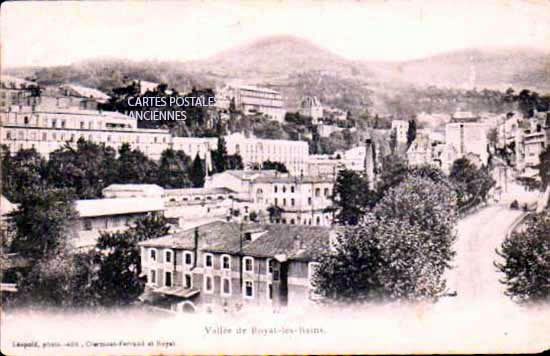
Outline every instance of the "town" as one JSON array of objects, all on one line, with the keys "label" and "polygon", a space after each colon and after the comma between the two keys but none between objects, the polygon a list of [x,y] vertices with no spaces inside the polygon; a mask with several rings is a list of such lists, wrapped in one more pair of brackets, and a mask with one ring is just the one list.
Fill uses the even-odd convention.
[{"label": "town", "polygon": [[[529,220],[535,214],[545,214],[548,198],[550,113],[548,96],[538,103],[526,104],[525,91],[512,100],[504,113],[457,111],[434,118],[424,113],[412,118],[376,117],[376,121],[388,123],[381,129],[370,117],[355,119],[342,109],[328,108],[316,97],[303,97],[296,113],[288,112],[281,93],[267,87],[240,85],[218,87],[212,92],[191,90],[191,95],[216,104],[212,107],[193,107],[204,126],[214,128],[217,135],[180,135],[180,126],[140,127],[143,123],[116,110],[118,102],[153,98],[163,104],[171,94],[163,83],[149,83],[144,91],[141,79],[128,80],[125,88],[113,89],[111,95],[73,83],[49,86],[16,77],[2,76],[0,95],[3,187],[2,206],[2,289],[3,307],[35,302],[33,295],[52,282],[79,284],[79,296],[42,295],[41,302],[87,306],[128,304],[173,312],[245,313],[247,308],[260,306],[278,311],[307,304],[322,304],[328,299],[345,301],[377,299],[370,294],[380,293],[390,299],[397,293],[408,299],[444,297],[458,292],[444,287],[442,266],[450,261],[457,222],[485,206],[503,206],[523,212],[513,226],[514,234],[527,234],[536,222]],[[398,235],[421,226],[426,231],[413,233],[420,239],[440,239],[431,251],[420,248],[414,253],[427,254],[426,266],[438,266],[432,275],[398,276],[411,285],[400,291],[394,290],[399,282],[379,280],[368,286],[339,285],[342,272],[330,267],[358,246],[357,238],[390,234],[389,246],[380,246],[380,253],[404,243]],[[230,130],[231,124],[252,117],[266,125],[305,121],[304,130],[295,140],[262,138],[247,130]],[[330,142],[342,131],[356,135],[341,149],[319,150],[320,137]],[[51,263],[78,270],[75,275],[55,275]],[[384,219],[412,220],[396,230],[389,230]],[[421,287],[417,278],[434,278],[434,285]],[[380,273],[370,267],[351,278],[361,279],[361,273]],[[410,204],[420,198],[422,209]],[[435,120],[437,126],[420,125]],[[130,273],[132,281],[119,279]],[[384,210],[404,209],[399,213]],[[130,252],[136,257],[121,257]]]}]

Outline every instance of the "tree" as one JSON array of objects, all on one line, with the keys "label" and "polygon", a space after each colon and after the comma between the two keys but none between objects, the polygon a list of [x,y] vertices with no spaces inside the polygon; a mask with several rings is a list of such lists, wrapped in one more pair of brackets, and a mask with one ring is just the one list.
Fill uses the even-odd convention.
[{"label": "tree", "polygon": [[496,183],[490,175],[487,168],[482,166],[483,167],[478,168],[466,158],[461,158],[456,160],[453,163],[449,177],[451,182],[455,185],[458,197],[458,203],[460,207],[473,203],[478,203],[485,200],[489,191]]},{"label": "tree", "polygon": [[189,173],[191,165],[191,158],[185,154],[185,152],[180,150],[176,151],[170,148],[168,148],[162,152],[158,170],[158,177],[156,183],[167,189],[183,188],[191,186],[191,182],[189,177]]},{"label": "tree", "polygon": [[497,128],[492,128],[488,131],[487,136],[488,141],[494,148],[498,143],[498,132]]},{"label": "tree", "polygon": [[284,163],[273,161],[267,160],[262,163],[262,170],[276,170],[279,172],[284,173],[288,173],[288,170]]},{"label": "tree", "polygon": [[397,186],[389,189],[377,205],[363,217],[358,225],[349,227],[338,237],[333,252],[322,257],[320,266],[314,276],[314,285],[317,292],[332,300],[351,302],[374,301],[382,299],[405,300],[434,300],[443,294],[446,287],[443,275],[454,255],[452,245],[455,239],[454,229],[457,219],[455,195],[451,188],[442,182],[437,183],[428,178],[412,175]]},{"label": "tree", "polygon": [[113,148],[87,141],[81,137],[77,142],[76,150],[68,144],[61,148],[51,153],[48,163],[48,181],[52,186],[60,188],[73,188],[80,199],[88,199],[101,197],[102,189],[111,184],[116,180],[118,171],[117,166],[116,153]]},{"label": "tree", "polygon": [[332,200],[336,211],[335,220],[338,223],[344,225],[354,225],[358,224],[362,216],[368,208],[372,206],[374,197],[374,193],[369,190],[368,180],[352,170],[343,170],[338,173],[334,187]]},{"label": "tree", "polygon": [[402,182],[406,177],[408,173],[407,163],[400,156],[394,155],[390,155],[382,157],[382,166],[377,185],[376,190],[381,198],[386,191],[392,187],[396,186]]},{"label": "tree", "polygon": [[541,178],[543,190],[547,187],[550,182],[550,146],[548,146],[540,153],[539,157],[539,161],[540,163],[535,167],[539,170],[539,174]]},{"label": "tree", "polygon": [[16,232],[11,245],[11,250],[31,259],[43,258],[54,254],[65,245],[71,234],[70,224],[78,216],[74,207],[74,193],[65,189],[55,189],[42,186],[38,186],[33,189],[28,189],[22,197],[17,210],[11,213]]},{"label": "tree", "polygon": [[11,156],[7,146],[2,145],[2,193],[10,201],[16,203],[20,201],[29,189],[35,189],[33,188],[44,184],[46,173],[46,161],[36,150],[32,149],[19,150],[15,155]]},{"label": "tree", "polygon": [[407,147],[411,145],[411,143],[415,140],[417,133],[417,129],[416,120],[414,119],[410,120],[409,119],[409,123],[407,133]]},{"label": "tree", "polygon": [[153,215],[138,220],[126,232],[102,233],[97,243],[97,263],[98,267],[97,274],[93,287],[98,296],[99,304],[106,306],[126,305],[135,301],[144,289],[145,282],[141,274],[141,262],[139,242],[167,235],[170,229],[165,218]]},{"label": "tree", "polygon": [[198,187],[202,187],[204,186],[205,178],[205,171],[204,166],[202,161],[197,152],[197,154],[193,162],[189,176],[190,179],[192,183],[192,186],[196,188]]},{"label": "tree", "polygon": [[397,133],[395,129],[392,129],[390,135],[390,139],[389,144],[391,152],[391,155],[395,155],[396,154],[397,146]]},{"label": "tree", "polygon": [[500,281],[506,286],[506,295],[520,303],[533,303],[550,301],[550,252],[550,211],[546,210],[541,213],[529,217],[526,223],[526,229],[522,231],[517,231],[506,237],[497,253],[503,258],[504,262],[495,262],[495,266],[504,274],[504,279]]},{"label": "tree", "polygon": [[219,136],[217,144],[217,149],[212,152],[212,159],[215,172],[220,173],[225,171],[228,167],[228,156],[225,139]]},{"label": "tree", "polygon": [[128,143],[124,143],[119,149],[119,155],[117,160],[116,169],[118,170],[115,181],[113,182],[123,184],[141,184],[152,183],[156,181],[157,171],[158,168],[155,162],[151,160],[143,153],[137,149],[132,149]]}]

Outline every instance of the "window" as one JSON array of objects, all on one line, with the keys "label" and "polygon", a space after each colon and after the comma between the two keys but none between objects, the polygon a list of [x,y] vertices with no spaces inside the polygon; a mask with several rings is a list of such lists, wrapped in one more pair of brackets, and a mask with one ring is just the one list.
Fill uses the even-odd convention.
[{"label": "window", "polygon": [[221,258],[221,266],[223,270],[230,270],[231,268],[231,259],[229,255],[222,255]]},{"label": "window", "polygon": [[283,206],[286,206],[286,198],[283,198]]},{"label": "window", "polygon": [[155,285],[156,283],[156,271],[154,270],[150,270],[149,280],[149,284]]},{"label": "window", "polygon": [[207,268],[213,268],[213,255],[209,253],[204,255],[204,267]]},{"label": "window", "polygon": [[268,283],[267,286],[267,298],[268,300],[272,300],[273,298],[273,287],[272,283]]},{"label": "window", "polygon": [[310,197],[308,197],[308,205],[311,205],[312,203],[312,198]]},{"label": "window", "polygon": [[278,189],[276,185],[274,187],[274,193],[277,193],[278,191]]},{"label": "window", "polygon": [[9,140],[11,139],[11,131],[7,131],[6,134],[6,139]]},{"label": "window", "polygon": [[91,219],[85,219],[84,222],[84,230],[88,231],[92,230],[92,223]]},{"label": "window", "polygon": [[207,293],[213,293],[214,288],[213,287],[213,277],[208,275],[207,275],[205,276],[204,277],[204,291]]},{"label": "window", "polygon": [[224,296],[230,296],[231,294],[231,279],[229,278],[223,278],[222,281],[222,293],[220,293]]},{"label": "window", "polygon": [[283,189],[283,193],[286,193],[286,186],[283,186],[282,191]]},{"label": "window", "polygon": [[171,250],[167,250],[166,252],[165,250],[165,263],[172,263],[172,252]]},{"label": "window", "polygon": [[188,273],[184,275],[184,288],[192,288],[192,275]]},{"label": "window", "polygon": [[291,206],[295,206],[295,199],[293,198],[291,198]]},{"label": "window", "polygon": [[316,224],[319,225],[320,225],[320,217],[316,217]]},{"label": "window", "polygon": [[157,259],[157,253],[156,249],[151,249],[150,252],[150,257],[151,261],[155,261],[156,263]]},{"label": "window", "polygon": [[278,204],[278,199],[276,198],[274,198],[274,205],[277,206]]},{"label": "window", "polygon": [[65,120],[62,120],[61,123],[61,128],[65,128],[65,124],[66,124]]},{"label": "window", "polygon": [[191,252],[187,251],[185,251],[184,254],[184,264],[188,266],[193,264],[193,254]]},{"label": "window", "polygon": [[253,281],[249,280],[246,280],[243,286],[243,291],[244,297],[248,299],[252,299],[254,296],[254,286]]},{"label": "window", "polygon": [[268,259],[266,260],[267,270],[267,274],[272,274],[273,272],[273,261],[272,259]]},{"label": "window", "polygon": [[45,141],[47,140],[47,133],[43,133],[42,136],[42,140]]},{"label": "window", "polygon": [[315,197],[319,197],[320,196],[320,192],[321,192],[320,188],[316,188],[315,191]]},{"label": "window", "polygon": [[326,188],[324,190],[324,196],[327,197],[329,196],[329,190],[330,189]]},{"label": "window", "polygon": [[52,120],[52,124],[51,125],[52,127],[56,127],[56,120],[54,120],[56,119]]},{"label": "window", "polygon": [[243,264],[243,271],[246,272],[253,272],[254,268],[254,259],[251,257],[244,257]]},{"label": "window", "polygon": [[166,271],[165,274],[165,286],[170,287],[172,286],[172,272],[168,271]]},{"label": "window", "polygon": [[294,193],[295,191],[295,187],[293,186],[291,186],[291,193]]},{"label": "window", "polygon": [[29,120],[27,116],[25,116],[24,119],[24,124],[28,124],[29,122]]}]

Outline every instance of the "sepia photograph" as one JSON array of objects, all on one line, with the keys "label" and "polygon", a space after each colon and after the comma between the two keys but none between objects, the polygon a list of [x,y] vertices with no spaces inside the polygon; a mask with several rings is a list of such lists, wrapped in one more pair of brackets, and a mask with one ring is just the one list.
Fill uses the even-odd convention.
[{"label": "sepia photograph", "polygon": [[550,349],[550,2],[545,0],[343,0],[184,0],[180,1],[86,0],[82,1],[4,1],[0,9],[0,350],[4,355],[375,354],[537,353]]}]

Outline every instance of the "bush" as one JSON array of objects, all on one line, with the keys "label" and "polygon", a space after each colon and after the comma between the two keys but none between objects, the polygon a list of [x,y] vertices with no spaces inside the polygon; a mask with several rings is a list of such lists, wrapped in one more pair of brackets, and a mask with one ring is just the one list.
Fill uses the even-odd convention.
[{"label": "bush", "polygon": [[513,233],[505,239],[497,253],[504,259],[504,263],[494,263],[498,270],[504,274],[505,278],[501,281],[506,287],[505,294],[520,303],[532,303],[550,301],[550,248],[550,211],[545,211],[529,218],[526,223],[527,227],[524,231]]}]

